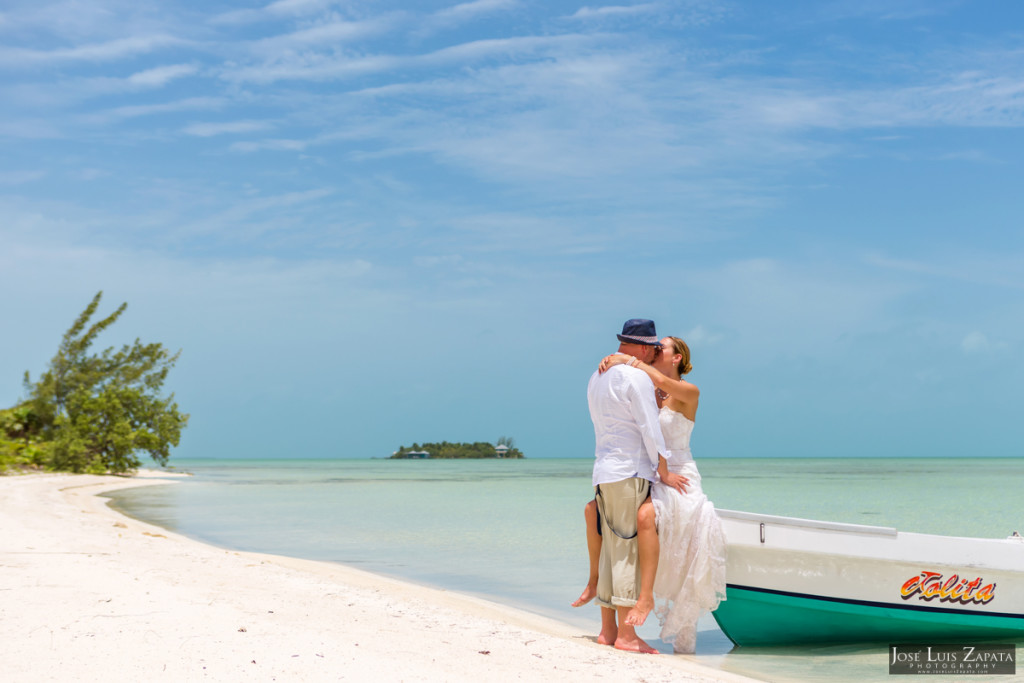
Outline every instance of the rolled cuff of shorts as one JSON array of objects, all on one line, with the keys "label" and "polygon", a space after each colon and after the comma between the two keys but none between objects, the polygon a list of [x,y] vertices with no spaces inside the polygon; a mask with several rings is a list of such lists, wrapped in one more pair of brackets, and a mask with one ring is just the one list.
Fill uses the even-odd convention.
[{"label": "rolled cuff of shorts", "polygon": [[611,603],[606,602],[598,598],[595,598],[595,602],[599,607],[611,609],[615,610],[621,608],[634,607],[638,601],[634,600],[630,600],[613,597]]}]

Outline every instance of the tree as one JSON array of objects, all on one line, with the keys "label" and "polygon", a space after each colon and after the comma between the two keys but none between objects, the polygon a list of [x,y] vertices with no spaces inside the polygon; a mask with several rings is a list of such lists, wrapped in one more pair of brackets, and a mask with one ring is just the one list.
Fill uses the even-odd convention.
[{"label": "tree", "polygon": [[173,396],[161,397],[160,392],[169,371],[177,361],[181,351],[172,355],[160,344],[143,344],[138,340],[117,350],[111,347],[98,354],[90,354],[89,350],[98,335],[117,320],[127,307],[126,302],[106,318],[88,325],[100,303],[103,292],[99,292],[66,333],[46,372],[33,385],[26,371],[25,384],[33,411],[40,421],[44,435],[53,441],[50,468],[78,472],[127,472],[139,467],[138,451],[146,451],[160,465],[166,464],[172,446],[177,446],[189,416],[180,412]]}]

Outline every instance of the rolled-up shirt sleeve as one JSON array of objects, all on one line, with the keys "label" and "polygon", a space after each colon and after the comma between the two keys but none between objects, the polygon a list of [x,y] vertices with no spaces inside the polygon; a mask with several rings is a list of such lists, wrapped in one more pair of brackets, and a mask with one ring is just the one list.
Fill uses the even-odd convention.
[{"label": "rolled-up shirt sleeve", "polygon": [[657,471],[659,460],[659,454],[668,457],[667,451],[659,420],[659,411],[654,393],[654,387],[648,376],[641,371],[637,371],[638,375],[631,375],[631,379],[635,377],[630,383],[630,394],[629,409],[640,430],[645,449],[655,471]]}]

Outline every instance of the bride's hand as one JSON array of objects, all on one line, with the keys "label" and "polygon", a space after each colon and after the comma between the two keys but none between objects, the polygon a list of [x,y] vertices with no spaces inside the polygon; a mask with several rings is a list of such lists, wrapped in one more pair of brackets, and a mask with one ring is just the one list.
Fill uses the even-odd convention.
[{"label": "bride's hand", "polygon": [[687,493],[687,487],[690,483],[688,478],[682,475],[668,471],[661,478],[662,482],[667,486],[674,488],[681,493]]},{"label": "bride's hand", "polygon": [[605,357],[599,365],[599,373],[603,373],[615,365],[627,363],[632,357],[621,353],[616,353]]}]

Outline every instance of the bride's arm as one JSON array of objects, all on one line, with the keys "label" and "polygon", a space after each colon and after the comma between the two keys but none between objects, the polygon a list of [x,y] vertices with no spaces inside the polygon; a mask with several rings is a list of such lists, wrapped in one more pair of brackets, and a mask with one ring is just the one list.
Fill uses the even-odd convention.
[{"label": "bride's arm", "polygon": [[700,392],[697,386],[682,379],[676,380],[669,377],[647,364],[634,357],[619,353],[605,357],[598,369],[603,372],[614,365],[625,363],[644,371],[650,378],[656,387],[684,404],[692,404],[698,401]]},{"label": "bride's arm", "polygon": [[615,365],[626,364],[646,372],[656,387],[682,403],[689,405],[697,403],[699,398],[699,390],[697,386],[682,379],[676,380],[665,375],[649,365],[632,356],[620,353],[616,353],[605,357],[599,365],[599,372],[603,373]]},{"label": "bride's arm", "polygon": [[687,487],[690,483],[688,478],[683,475],[671,472],[668,470],[666,458],[659,454],[659,462],[658,471],[659,477],[663,484],[677,490],[681,493],[685,493],[688,491]]},{"label": "bride's arm", "polygon": [[634,356],[627,355],[622,353],[614,353],[603,358],[599,365],[599,373],[603,373],[615,365],[629,363],[634,360],[636,360]]}]

